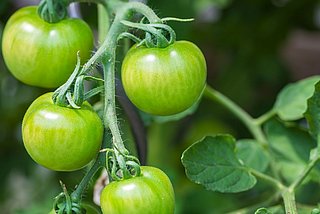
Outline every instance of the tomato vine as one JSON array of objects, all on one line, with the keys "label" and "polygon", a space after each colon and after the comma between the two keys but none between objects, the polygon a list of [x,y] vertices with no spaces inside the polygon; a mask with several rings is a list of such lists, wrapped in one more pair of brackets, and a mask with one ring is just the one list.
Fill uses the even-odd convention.
[{"label": "tomato vine", "polygon": [[[158,17],[153,10],[144,3],[136,2],[125,2],[114,0],[42,0],[37,8],[40,17],[52,26],[67,19],[67,6],[73,2],[87,2],[99,4],[99,38],[101,45],[83,65],[80,56],[85,50],[78,52],[76,66],[71,74],[67,72],[68,80],[52,94],[43,96],[48,100],[38,103],[43,97],[38,98],[30,107],[25,116],[23,124],[23,137],[26,148],[35,161],[53,170],[68,171],[79,169],[93,159],[93,164],[74,191],[69,193],[65,185],[61,183],[63,191],[55,198],[53,212],[58,214],[71,213],[86,213],[85,208],[82,203],[83,194],[93,176],[102,168],[107,169],[109,182],[101,194],[102,212],[126,213],[128,209],[134,209],[133,213],[165,213],[172,214],[174,210],[174,192],[169,179],[161,170],[141,165],[139,159],[130,154],[129,150],[125,147],[118,122],[116,107],[116,53],[119,40],[127,38],[132,40],[137,44],[128,51],[122,66],[122,81],[127,95],[138,109],[151,114],[172,117],[179,119],[193,111],[195,105],[202,96],[219,103],[231,112],[247,127],[254,139],[237,141],[230,135],[207,136],[187,149],[182,156],[182,161],[189,179],[214,191],[233,193],[245,191],[254,187],[257,178],[271,185],[276,190],[267,201],[240,210],[236,213],[247,213],[254,210],[257,214],[269,211],[262,207],[272,205],[282,198],[286,213],[294,214],[298,213],[295,197],[296,190],[320,161],[319,113],[320,85],[318,76],[303,81],[285,89],[279,96],[277,101],[272,109],[258,118],[253,117],[230,99],[206,84],[206,64],[202,52],[193,43],[176,41],[176,35],[173,29],[164,22],[171,21],[189,21],[193,19],[163,18]],[[287,182],[277,167],[277,158],[270,139],[275,134],[263,127],[278,116],[280,121],[289,121],[305,118],[309,125],[306,139],[317,143],[317,147],[311,150],[310,158],[302,171],[293,181]],[[83,122],[68,118],[73,122],[79,124],[81,128],[75,130],[71,129],[62,130],[49,122],[49,127],[40,127],[39,118],[45,120],[56,115],[54,111],[50,112],[50,106],[58,110],[81,114],[82,110],[92,114],[93,110],[86,100],[102,93],[102,116],[97,123],[86,124],[90,118]],[[62,149],[61,155],[85,159],[84,163],[72,165],[71,157],[66,163],[72,166],[52,166],[61,159],[39,160],[38,156],[42,152],[39,146],[43,140],[50,143],[50,147],[56,154],[55,146],[57,141],[63,141],[67,146]],[[260,169],[239,154],[243,152],[239,146],[245,142],[255,148],[265,159]],[[96,139],[92,141],[99,141],[103,132],[102,149],[97,153],[96,144],[89,157],[81,157],[83,150],[79,151],[81,141],[90,142],[91,138],[85,138],[93,132]],[[299,99],[306,103],[302,111],[292,103],[290,95],[297,91],[304,91]],[[63,131],[74,139],[78,132],[85,133],[91,132],[80,136],[75,147],[70,137],[58,138]],[[94,76],[89,73],[97,66],[101,66],[103,78]],[[143,32],[144,37],[140,38],[128,32],[131,28]],[[85,81],[95,82],[95,87],[87,91],[84,86]],[[40,118],[42,103],[50,114]],[[121,204],[128,202],[126,194],[130,195],[130,205],[125,209],[120,209]],[[271,126],[281,129],[284,123],[271,122]],[[142,17],[139,22],[131,22],[136,13]],[[145,79],[141,78],[129,79],[139,73],[139,77],[153,73]],[[5,44],[5,56],[10,53],[8,40]],[[138,60],[148,58],[148,66]],[[179,85],[174,92],[170,86],[175,84]],[[158,77],[164,75],[165,81],[159,81]],[[160,49],[164,54],[168,58],[161,58]],[[39,130],[41,138],[34,138]],[[15,75],[14,67],[8,66]],[[26,83],[35,85],[39,84],[28,81]],[[111,14],[115,14],[110,25]],[[42,87],[41,76],[38,81]],[[99,118],[95,112],[92,117]],[[71,151],[71,147],[76,148],[75,152]],[[56,83],[46,86],[54,87]],[[136,53],[140,51],[144,53],[140,55]],[[10,38],[5,35],[4,40]],[[237,176],[230,176],[233,172]],[[152,55],[155,51],[158,56]],[[161,98],[157,92],[162,93]],[[104,128],[100,123],[101,118]],[[84,127],[90,130],[80,129]],[[270,172],[266,171],[269,166]],[[178,60],[174,61],[176,55]],[[161,82],[159,87],[157,81]],[[13,64],[7,61],[8,65]]]}]

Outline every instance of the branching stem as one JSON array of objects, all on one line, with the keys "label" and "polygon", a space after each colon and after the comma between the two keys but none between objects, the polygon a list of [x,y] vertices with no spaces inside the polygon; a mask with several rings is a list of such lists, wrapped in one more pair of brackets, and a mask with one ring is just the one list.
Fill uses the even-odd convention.
[{"label": "branching stem", "polygon": [[264,134],[263,133],[260,126],[255,123],[253,118],[246,112],[232,101],[228,98],[219,92],[207,85],[204,94],[207,97],[218,102],[224,106],[229,110],[243,122],[253,135],[260,144],[264,147],[268,147],[267,141]]}]

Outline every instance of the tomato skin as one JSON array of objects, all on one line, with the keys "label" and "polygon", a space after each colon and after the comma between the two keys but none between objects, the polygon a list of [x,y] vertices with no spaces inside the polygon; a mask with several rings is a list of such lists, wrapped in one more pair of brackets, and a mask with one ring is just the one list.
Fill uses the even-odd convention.
[{"label": "tomato skin", "polygon": [[173,189],[170,181],[166,174],[160,170],[160,169],[148,166],[141,166],[141,176],[131,178],[126,180],[112,182],[106,186],[102,192],[100,200],[101,204],[102,212],[106,214],[110,213],[115,214],[128,214],[126,213],[135,214],[173,214],[175,202]]},{"label": "tomato skin", "polygon": [[185,110],[198,100],[205,86],[206,80],[206,64],[205,59],[200,49],[192,43],[187,41],[178,41],[165,48],[149,48],[142,46],[138,47],[134,46],[127,53],[122,65],[122,82],[126,93],[130,100],[141,110],[154,115],[169,115],[176,114]]},{"label": "tomato skin", "polygon": [[33,6],[29,6],[20,9],[13,14],[8,21],[3,32],[2,49],[4,60],[11,73],[19,80],[28,85],[37,86],[47,88],[53,88],[62,85],[68,78],[74,69],[77,59],[77,52],[79,51],[82,61],[88,59],[93,48],[93,35],[89,26],[83,21],[79,19],[65,19],[57,23],[47,23],[38,16],[37,11],[37,7]]},{"label": "tomato skin", "polygon": [[103,133],[103,125],[98,115],[93,110],[90,104],[86,101],[81,107],[81,109],[74,109],[63,107],[53,104],[51,97],[53,93],[46,93],[35,100],[28,109],[23,119],[22,128],[22,135],[25,148],[34,161],[43,166],[49,169],[57,171],[71,171],[79,169],[83,167],[91,161],[98,153],[102,141]]}]

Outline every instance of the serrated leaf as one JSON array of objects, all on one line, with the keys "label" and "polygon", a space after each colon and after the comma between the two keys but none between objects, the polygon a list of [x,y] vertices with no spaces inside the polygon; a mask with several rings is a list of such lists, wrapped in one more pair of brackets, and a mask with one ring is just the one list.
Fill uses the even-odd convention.
[{"label": "serrated leaf", "polygon": [[316,139],[320,132],[320,82],[318,82],[315,86],[314,94],[308,99],[307,104],[307,109],[305,113],[305,117],[309,125],[309,128],[310,132]]},{"label": "serrated leaf", "polygon": [[182,155],[182,162],[185,168],[187,177],[195,183],[203,185],[206,189],[214,191],[232,193],[244,191],[252,188],[256,183],[256,178],[250,173],[248,168],[242,165],[235,155],[235,139],[229,135],[217,135],[207,137],[189,147]]},{"label": "serrated leaf", "polygon": [[245,165],[258,171],[263,172],[266,170],[269,164],[270,160],[269,156],[267,153],[257,141],[252,139],[243,139],[245,140],[241,140],[237,141],[236,145],[237,157],[243,161],[244,165]]},{"label": "serrated leaf", "polygon": [[314,76],[307,78],[294,83],[289,84],[283,89],[282,89],[277,98],[274,107],[273,107],[275,111],[282,120],[288,121],[295,120],[303,118],[303,115],[307,108],[307,99],[311,97],[314,91],[314,85],[320,80],[320,76]]}]

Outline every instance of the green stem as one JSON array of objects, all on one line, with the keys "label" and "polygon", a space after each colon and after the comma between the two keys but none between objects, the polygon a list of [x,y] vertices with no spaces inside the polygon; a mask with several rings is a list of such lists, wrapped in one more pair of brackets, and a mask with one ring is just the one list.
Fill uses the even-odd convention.
[{"label": "green stem", "polygon": [[[269,154],[271,154],[271,152],[266,138],[261,128],[261,124],[257,123],[255,119],[253,118],[246,112],[231,100],[219,92],[215,90],[208,85],[207,85],[204,92],[204,96],[205,96],[214,101],[218,102],[224,106],[242,121],[246,127],[247,127],[254,137]],[[276,168],[276,163],[274,159],[273,160],[272,155],[270,155],[271,167],[271,169],[275,177],[280,180],[280,177],[277,169]],[[271,114],[267,113],[268,117],[270,118]]]},{"label": "green stem", "polygon": [[294,188],[284,186],[282,183],[275,179],[265,174],[259,172],[255,170],[251,169],[250,172],[257,177],[271,184],[275,187],[280,191],[282,192],[282,197],[284,202],[286,214],[297,214],[297,210],[295,201]]},{"label": "green stem", "polygon": [[126,20],[132,18],[132,11],[141,13],[148,18],[150,22],[158,22],[160,19],[149,7],[141,3],[137,2],[122,3],[118,2],[111,7],[116,8],[116,15],[113,23],[111,26],[103,43],[97,51],[84,67],[83,72],[89,69],[90,65],[93,65],[96,61],[101,60],[104,72],[105,99],[104,104],[104,117],[103,119],[105,127],[110,129],[111,133],[113,137],[113,145],[115,149],[115,155],[120,168],[122,171],[124,179],[131,177],[130,173],[126,166],[124,155],[128,155],[128,152],[124,145],[118,125],[118,121],[116,113],[115,94],[115,67],[117,40],[120,34],[126,31],[127,27],[121,23],[122,20]]},{"label": "green stem", "polygon": [[[115,18],[115,20],[108,33],[104,42],[94,56],[89,60],[89,64],[101,58],[103,62],[104,73],[105,83],[105,102],[104,117],[103,119],[105,127],[110,129],[111,133],[112,133],[114,146],[116,147],[116,151],[115,151],[119,164],[126,163],[120,158],[124,158],[118,153],[126,153],[127,151],[123,144],[121,137],[120,131],[117,123],[117,119],[115,107],[115,71],[114,67],[115,63],[115,52],[117,43],[117,39],[120,34],[126,30],[126,27],[119,22],[122,20],[130,17],[129,11],[134,10],[138,11],[145,15],[151,20],[160,20],[154,13],[152,14],[150,13],[151,9],[145,5],[141,3],[128,3],[123,5],[119,10]],[[81,197],[89,182],[100,167],[105,165],[106,160],[106,156],[104,152],[99,154],[94,164],[83,178],[77,188],[72,194],[72,198],[76,201],[80,201]],[[107,138],[105,134],[102,148],[105,148],[107,143]],[[124,177],[128,177],[127,172],[123,169]],[[126,166],[120,165],[121,169],[126,168]]]},{"label": "green stem", "polygon": [[258,125],[262,125],[263,124],[277,114],[276,113],[274,110],[275,109],[271,109],[270,111],[266,113],[255,119],[255,123]]},{"label": "green stem", "polygon": [[229,110],[243,122],[257,140],[263,147],[267,147],[267,141],[262,131],[260,126],[255,123],[253,118],[250,115],[237,105],[231,100],[219,92],[215,90],[208,85],[207,85],[204,92],[204,95],[209,98],[218,102],[224,106]]},{"label": "green stem", "polygon": [[295,197],[294,192],[293,192],[288,189],[284,191],[283,190],[282,197],[284,202],[285,208],[285,210],[286,214],[298,214],[295,201]]},{"label": "green stem", "polygon": [[236,210],[228,213],[229,214],[243,214],[254,213],[258,208],[267,207],[271,206],[273,204],[279,200],[281,193],[282,192],[278,191],[272,195],[264,201],[261,202],[253,205]]},{"label": "green stem", "polygon": [[[114,2],[111,8],[120,8],[116,12],[116,17],[104,42],[92,57],[88,61],[83,67],[80,74],[84,74],[91,70],[91,67],[97,63],[105,53],[110,53],[110,48],[113,49],[116,47],[116,41],[119,35],[127,29],[124,25],[120,23],[120,22],[129,18],[133,15],[128,13],[132,11],[143,14],[151,23],[157,23],[162,21],[153,11],[153,10],[144,4],[139,2],[131,2],[127,3],[119,2]],[[111,32],[111,28],[113,29]]]},{"label": "green stem", "polygon": [[315,166],[319,161],[320,159],[320,157],[318,157],[309,162],[307,166],[304,170],[294,182],[290,185],[289,190],[293,192],[294,192],[295,188],[297,188],[303,181],[308,175],[309,173]]},{"label": "green stem", "polygon": [[105,80],[105,100],[104,119],[103,119],[105,126],[109,128],[113,137],[112,141],[115,148],[115,153],[117,161],[125,179],[130,177],[130,173],[127,168],[124,158],[122,154],[129,154],[123,143],[122,137],[121,136],[116,113],[115,102],[115,71],[114,67],[115,61],[115,53],[111,53],[110,58],[106,56],[106,61],[103,65],[104,74]]},{"label": "green stem", "polygon": [[120,153],[122,153],[126,154],[127,152],[126,148],[124,147],[120,132],[120,130],[118,126],[118,122],[115,108],[115,80],[114,63],[115,59],[114,54],[110,54],[111,58],[107,58],[106,62],[103,64],[105,81],[105,96],[104,123],[106,127],[109,127],[113,137],[113,142],[115,146]]},{"label": "green stem", "polygon": [[[105,165],[106,153],[104,152],[99,152],[99,153],[94,163],[89,170],[82,179],[81,181],[74,192],[72,192],[71,197],[74,202],[80,202],[83,193],[87,187],[88,184],[92,178],[99,169]],[[103,149],[107,147],[107,143],[109,139],[107,136],[106,132],[104,130],[103,142],[101,148]]]},{"label": "green stem", "polygon": [[270,176],[253,169],[250,169],[250,172],[255,176],[271,184],[279,190],[281,191],[282,190],[286,189],[286,188],[281,182],[274,178]]}]

